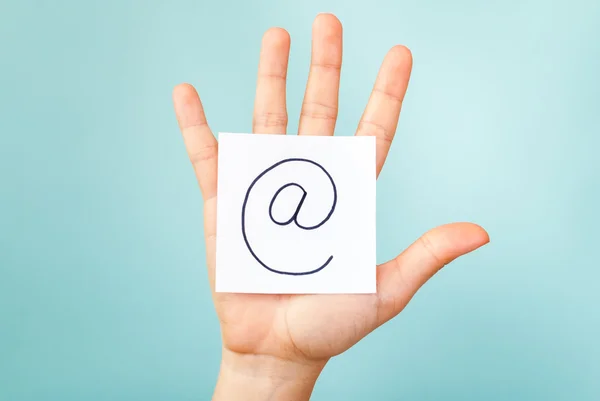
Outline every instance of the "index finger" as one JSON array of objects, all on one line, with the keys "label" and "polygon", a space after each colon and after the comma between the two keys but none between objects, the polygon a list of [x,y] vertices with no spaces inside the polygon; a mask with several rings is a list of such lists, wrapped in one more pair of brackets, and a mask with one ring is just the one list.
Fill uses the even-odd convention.
[{"label": "index finger", "polygon": [[376,137],[377,145],[376,170],[378,176],[382,168],[394,137],[404,97],[408,84],[412,67],[412,56],[410,50],[403,46],[396,46],[389,51],[384,60],[380,69],[369,100],[355,135],[368,135]]}]

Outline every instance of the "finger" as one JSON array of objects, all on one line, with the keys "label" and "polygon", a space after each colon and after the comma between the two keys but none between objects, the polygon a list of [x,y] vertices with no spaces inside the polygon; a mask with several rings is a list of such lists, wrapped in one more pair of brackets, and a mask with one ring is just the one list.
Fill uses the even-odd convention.
[{"label": "finger", "polygon": [[336,17],[330,14],[320,14],[315,20],[313,26],[313,33],[311,63],[308,81],[302,106],[298,132],[302,135],[333,135],[338,113],[338,99],[342,58],[342,25]]},{"label": "finger", "polygon": [[412,58],[410,50],[402,46],[396,46],[389,51],[384,60],[380,69],[372,92],[365,110],[359,124],[356,135],[366,135],[375,136],[377,143],[376,170],[378,176],[382,168],[394,137],[404,97],[408,84],[412,67]]},{"label": "finger", "polygon": [[259,63],[253,120],[253,132],[257,133],[278,134],[285,134],[288,120],[286,106],[286,78],[290,47],[290,35],[282,28],[270,28],[263,37]]},{"label": "finger", "polygon": [[203,108],[201,102],[195,89],[190,84],[182,84],[175,87],[173,91],[173,97],[174,107],[177,119],[184,141],[188,156],[193,166],[200,189],[205,202],[215,197],[217,193],[217,141],[207,124]]},{"label": "finger", "polygon": [[489,242],[489,237],[486,231],[478,225],[467,223],[456,223],[441,226],[429,231],[394,259],[383,264],[378,267],[377,290],[378,301],[377,306],[378,325],[382,324],[398,314],[407,304],[421,286],[443,267],[457,258],[478,248]]}]

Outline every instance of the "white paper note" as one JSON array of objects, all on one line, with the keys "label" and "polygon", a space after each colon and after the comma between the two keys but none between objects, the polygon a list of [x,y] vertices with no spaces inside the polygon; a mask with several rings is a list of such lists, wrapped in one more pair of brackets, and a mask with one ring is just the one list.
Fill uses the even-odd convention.
[{"label": "white paper note", "polygon": [[220,133],[219,140],[217,218],[216,292],[293,294],[310,293],[374,293],[376,289],[376,159],[375,137],[308,136]]}]

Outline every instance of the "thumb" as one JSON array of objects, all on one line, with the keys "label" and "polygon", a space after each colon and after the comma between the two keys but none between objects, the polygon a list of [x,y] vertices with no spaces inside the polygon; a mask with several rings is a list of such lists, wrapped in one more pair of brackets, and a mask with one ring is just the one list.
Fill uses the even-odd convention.
[{"label": "thumb", "polygon": [[470,223],[454,223],[437,227],[426,233],[395,258],[379,266],[377,274],[377,321],[377,325],[381,325],[398,314],[405,307],[421,286],[443,267],[457,258],[474,250],[488,243],[489,237],[486,231],[480,226]]}]

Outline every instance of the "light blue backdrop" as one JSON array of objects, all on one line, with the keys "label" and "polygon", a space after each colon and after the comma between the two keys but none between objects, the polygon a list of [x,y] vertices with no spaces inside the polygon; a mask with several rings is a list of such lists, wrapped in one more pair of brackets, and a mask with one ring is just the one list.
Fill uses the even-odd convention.
[{"label": "light blue backdrop", "polygon": [[[209,400],[220,362],[219,333],[208,290],[204,264],[201,200],[172,112],[171,88],[183,80],[198,86],[214,131],[249,131],[260,37],[270,25],[287,27],[293,39],[288,85],[290,116],[298,115],[309,62],[311,22],[318,12],[335,12],[345,26],[339,134],[352,134],[386,50],[399,42],[413,50],[414,70],[396,140],[378,184],[378,260],[388,260],[427,229],[445,222],[469,220],[487,227],[493,242],[445,269],[422,290],[402,315],[329,364],[315,390],[313,400],[600,400],[600,269],[598,258],[600,187],[600,41],[600,4],[596,1],[318,1],[31,1],[4,1],[0,6],[0,401]],[[292,117],[290,131],[296,130],[297,119]]]}]

